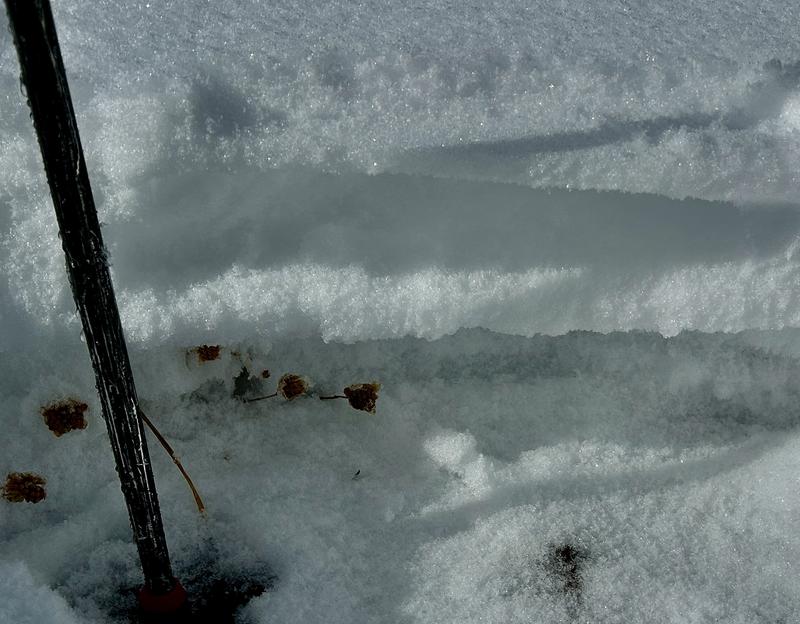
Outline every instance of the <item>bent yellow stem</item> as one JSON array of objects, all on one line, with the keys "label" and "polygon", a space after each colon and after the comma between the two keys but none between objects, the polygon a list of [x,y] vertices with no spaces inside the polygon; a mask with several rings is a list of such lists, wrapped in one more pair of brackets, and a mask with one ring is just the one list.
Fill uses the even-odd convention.
[{"label": "bent yellow stem", "polygon": [[143,421],[153,433],[176,465],[181,474],[186,481],[191,491],[200,514],[206,516],[206,509],[202,499],[199,494],[193,482],[175,453],[171,446],[164,437],[141,409],[139,409],[139,413]]}]

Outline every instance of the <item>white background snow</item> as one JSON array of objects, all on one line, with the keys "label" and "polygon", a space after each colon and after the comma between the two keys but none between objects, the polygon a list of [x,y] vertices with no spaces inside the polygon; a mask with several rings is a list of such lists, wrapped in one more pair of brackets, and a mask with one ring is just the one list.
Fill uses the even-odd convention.
[{"label": "white background snow", "polygon": [[[174,444],[205,498],[210,517],[202,520],[170,459],[150,442],[175,570],[189,570],[212,542],[229,570],[273,570],[278,582],[239,615],[255,623],[671,622],[782,623],[800,622],[800,417],[800,178],[800,6],[781,2],[432,2],[75,2],[52,2],[143,407]],[[16,54],[3,16],[0,33],[0,472],[34,471],[48,478],[48,499],[36,505],[0,502],[0,623],[109,623],[120,590],[140,582],[134,547],[68,285],[49,194],[19,78]],[[229,396],[242,361],[273,374],[300,372],[313,382],[311,397],[240,404]],[[89,428],[56,438],[43,424],[39,406],[68,395],[89,402]],[[383,385],[375,416],[315,396],[374,379]],[[581,596],[568,592],[549,562],[554,548],[565,543],[580,551]],[[186,350],[202,344],[222,344],[222,359],[201,365]]]}]

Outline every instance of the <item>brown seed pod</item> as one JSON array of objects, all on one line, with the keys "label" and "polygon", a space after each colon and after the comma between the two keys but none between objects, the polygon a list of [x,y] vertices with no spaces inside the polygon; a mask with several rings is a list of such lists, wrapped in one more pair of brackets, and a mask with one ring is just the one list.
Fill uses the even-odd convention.
[{"label": "brown seed pod", "polygon": [[197,355],[198,361],[202,363],[219,359],[221,350],[221,345],[202,345],[193,349]]},{"label": "brown seed pod", "polygon": [[344,388],[344,394],[353,408],[375,414],[376,408],[376,403],[381,386],[378,382],[354,384]]},{"label": "brown seed pod", "polygon": [[48,428],[58,437],[70,431],[78,429],[85,429],[88,425],[84,413],[89,409],[86,403],[70,398],[65,400],[52,403],[41,408],[41,413]]},{"label": "brown seed pod", "polygon": [[10,502],[23,502],[38,503],[46,498],[45,486],[46,482],[45,478],[33,473],[8,473],[6,481],[0,492],[3,498]]},{"label": "brown seed pod", "polygon": [[298,375],[290,373],[286,373],[280,378],[277,389],[278,393],[286,400],[291,400],[306,393],[308,389],[308,385],[305,379]]}]

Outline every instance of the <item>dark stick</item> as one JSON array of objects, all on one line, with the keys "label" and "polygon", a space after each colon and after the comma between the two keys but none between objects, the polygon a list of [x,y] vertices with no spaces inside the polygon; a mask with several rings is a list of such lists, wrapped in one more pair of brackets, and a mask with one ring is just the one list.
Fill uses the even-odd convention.
[{"label": "dark stick", "polygon": [[172,573],[151,465],[139,411],[139,406],[97,216],[52,15],[48,0],[5,0],[15,45],[19,56],[21,73],[39,142],[59,226],[69,279],[96,377],[96,383],[118,472],[143,570],[146,590],[155,595],[170,593],[177,586]]},{"label": "dark stick", "polygon": [[331,396],[319,396],[320,400],[345,399],[347,398],[347,397],[343,395],[333,395]]},{"label": "dark stick", "polygon": [[278,392],[276,392],[272,394],[259,397],[248,399],[243,400],[244,404],[245,403],[255,402],[271,398],[278,396]]}]

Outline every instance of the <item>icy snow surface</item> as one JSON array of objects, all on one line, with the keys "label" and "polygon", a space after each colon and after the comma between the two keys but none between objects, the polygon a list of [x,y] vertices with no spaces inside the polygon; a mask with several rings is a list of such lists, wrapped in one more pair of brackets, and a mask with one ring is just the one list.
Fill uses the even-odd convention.
[{"label": "icy snow surface", "polygon": [[[210,543],[227,569],[252,570],[266,562],[278,577],[275,588],[241,613],[241,621],[280,623],[791,622],[800,620],[798,380],[800,369],[800,48],[800,4],[775,2],[577,2],[309,1],[129,2],[52,0],[142,403],[177,448],[209,505],[208,521],[198,519],[185,485],[159,448],[152,449],[176,570],[190,570]],[[47,477],[48,498],[37,505],[0,503],[0,622],[113,622],[123,588],[136,587],[140,576],[64,268],[52,207],[5,23],[0,28],[0,412],[0,472],[35,471]],[[268,392],[281,372],[300,372],[313,381],[311,396],[289,403],[275,400],[243,405],[229,397],[241,364],[271,371]],[[67,395],[89,402],[89,428],[56,439],[41,422],[40,406]],[[384,384],[374,417],[317,396],[373,379]],[[222,344],[222,359],[201,365],[187,348]]]}]

